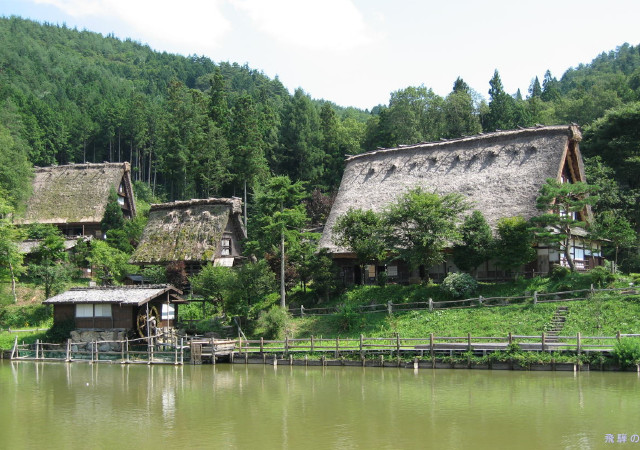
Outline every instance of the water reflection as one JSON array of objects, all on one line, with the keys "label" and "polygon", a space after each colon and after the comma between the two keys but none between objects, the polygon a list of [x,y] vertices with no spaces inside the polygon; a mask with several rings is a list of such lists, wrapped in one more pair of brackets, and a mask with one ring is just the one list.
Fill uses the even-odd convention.
[{"label": "water reflection", "polygon": [[98,448],[122,447],[151,448],[168,445],[197,448],[423,448],[430,445],[442,448],[578,448],[602,446],[606,433],[640,434],[636,418],[640,410],[640,380],[635,373],[573,373],[359,368],[244,365],[188,366],[104,365],[25,362],[0,362],[0,430],[5,448],[41,447]]}]

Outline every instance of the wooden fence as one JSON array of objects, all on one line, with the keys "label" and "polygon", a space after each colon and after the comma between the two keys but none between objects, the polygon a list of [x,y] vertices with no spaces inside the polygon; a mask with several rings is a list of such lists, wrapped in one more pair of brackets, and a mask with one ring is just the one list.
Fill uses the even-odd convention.
[{"label": "wooden fence", "polygon": [[159,342],[156,337],[132,339],[127,339],[120,341],[112,341],[72,342],[70,338],[64,344],[48,343],[36,339],[36,344],[18,343],[17,335],[11,354],[11,360],[37,360],[96,363],[101,362],[109,362],[155,364],[182,364],[184,360],[184,351],[183,338],[175,338],[173,342]]},{"label": "wooden fence", "polygon": [[[453,300],[433,301],[430,297],[427,301],[419,302],[393,303],[390,301],[385,304],[359,305],[352,307],[360,313],[390,313],[403,311],[455,309],[479,307],[494,307],[531,302],[532,304],[543,303],[589,300],[595,293],[604,292],[619,292],[634,295],[639,295],[636,289],[627,287],[623,288],[595,289],[593,286],[589,289],[543,293],[534,292],[532,295],[505,297],[479,297],[460,300]],[[302,305],[298,308],[289,308],[289,313],[299,317],[317,315],[327,315],[339,313],[343,307],[338,306],[315,308],[306,308]]]},{"label": "wooden fence", "polygon": [[408,338],[397,335],[390,337],[365,337],[361,334],[359,338],[331,338],[313,337],[300,339],[268,340],[261,338],[257,340],[239,340],[236,349],[238,353],[256,354],[273,353],[287,355],[298,353],[330,353],[336,358],[346,354],[358,353],[363,356],[370,353],[408,354],[424,356],[451,355],[458,353],[471,352],[484,355],[491,352],[507,350],[515,345],[522,351],[553,352],[575,352],[576,354],[594,352],[609,352],[614,349],[615,342],[625,338],[639,338],[640,334],[623,334],[619,333],[615,336],[582,336],[580,332],[573,336],[555,336],[551,341],[544,332],[539,335],[517,335],[510,333],[505,336],[479,337],[470,335],[453,337],[436,336],[432,334],[422,338]]}]

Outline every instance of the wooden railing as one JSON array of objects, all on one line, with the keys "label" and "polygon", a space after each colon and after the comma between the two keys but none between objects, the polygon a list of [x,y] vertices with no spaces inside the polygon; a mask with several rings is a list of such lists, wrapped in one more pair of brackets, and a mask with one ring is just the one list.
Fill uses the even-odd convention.
[{"label": "wooden railing", "polygon": [[[459,300],[450,300],[434,301],[430,298],[426,301],[418,302],[394,303],[390,301],[385,304],[356,305],[352,308],[361,313],[376,313],[385,312],[389,314],[401,311],[455,309],[476,307],[501,306],[530,302],[534,304],[544,303],[588,300],[596,293],[603,292],[625,292],[632,295],[638,295],[638,290],[633,287],[602,289],[596,289],[592,287],[588,289],[542,293],[535,292],[531,295],[504,297],[478,297]],[[289,308],[289,313],[295,316],[329,315],[339,313],[343,306],[338,306],[314,308],[306,308],[302,305],[297,308]]]},{"label": "wooden railing", "polygon": [[625,334],[619,333],[615,336],[582,336],[580,332],[573,336],[554,336],[552,340],[544,332],[539,335],[518,335],[510,333],[505,336],[479,337],[470,335],[450,337],[430,335],[428,337],[414,338],[401,337],[397,335],[390,337],[366,337],[362,335],[358,338],[327,338],[317,337],[276,340],[239,340],[236,350],[240,353],[270,354],[279,353],[286,355],[298,353],[329,353],[336,357],[349,353],[359,353],[363,355],[369,353],[408,353],[424,355],[447,354],[466,352],[483,353],[506,350],[515,346],[524,351],[563,352],[608,352],[614,349],[615,342],[625,338],[639,338],[640,334]]}]

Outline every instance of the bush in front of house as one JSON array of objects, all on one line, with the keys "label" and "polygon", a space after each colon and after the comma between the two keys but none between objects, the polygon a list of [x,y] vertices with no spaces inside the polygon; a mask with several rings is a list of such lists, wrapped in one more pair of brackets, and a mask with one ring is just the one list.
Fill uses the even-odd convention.
[{"label": "bush in front of house", "polygon": [[449,273],[440,286],[441,291],[451,298],[458,299],[471,297],[477,290],[478,284],[476,280],[469,274],[460,272],[461,273]]}]

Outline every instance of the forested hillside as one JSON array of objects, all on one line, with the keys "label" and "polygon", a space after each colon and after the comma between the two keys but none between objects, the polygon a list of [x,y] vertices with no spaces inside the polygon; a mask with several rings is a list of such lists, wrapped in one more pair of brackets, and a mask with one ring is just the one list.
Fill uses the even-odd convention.
[{"label": "forested hillside", "polygon": [[147,184],[158,198],[169,200],[242,194],[246,182],[250,192],[274,175],[288,175],[292,181],[304,181],[306,190],[327,193],[337,190],[342,173],[344,156],[381,147],[458,137],[491,130],[576,122],[585,129],[583,145],[590,181],[608,187],[595,211],[611,211],[628,219],[637,228],[640,217],[638,205],[640,152],[640,48],[627,44],[568,71],[558,79],[548,72],[542,81],[534,77],[528,92],[506,93],[497,70],[487,84],[487,92],[476,93],[460,78],[452,81],[452,92],[443,98],[428,88],[429,80],[420,86],[409,86],[390,93],[389,103],[364,111],[312,99],[301,88],[290,94],[278,79],[270,79],[258,70],[228,62],[216,63],[200,55],[187,57],[157,52],[137,42],[12,17],[0,19],[0,189],[7,190],[13,206],[19,209],[28,194],[30,166],[87,162],[131,161],[135,181]]}]

